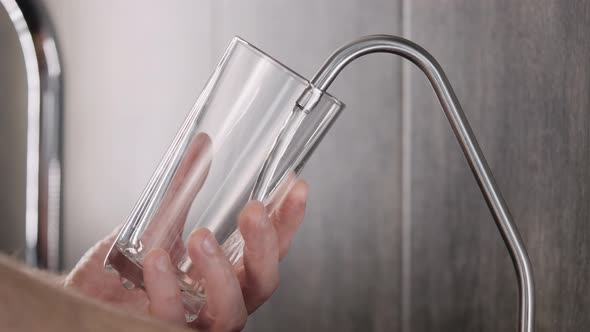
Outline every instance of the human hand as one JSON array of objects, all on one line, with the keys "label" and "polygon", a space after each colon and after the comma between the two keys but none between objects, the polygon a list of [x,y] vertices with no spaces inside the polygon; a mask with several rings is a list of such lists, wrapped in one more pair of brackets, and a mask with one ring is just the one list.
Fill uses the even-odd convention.
[{"label": "human hand", "polygon": [[[281,205],[270,218],[260,202],[252,201],[247,204],[239,216],[239,227],[245,242],[243,259],[233,267],[217,243],[214,236],[206,229],[198,229],[188,238],[187,247],[189,256],[202,275],[207,296],[207,302],[195,323],[190,326],[209,331],[233,331],[242,329],[248,316],[270,297],[278,285],[278,261],[286,255],[292,239],[303,219],[306,201],[307,185],[303,180],[298,180],[288,194]],[[144,276],[145,290],[129,291],[123,287],[117,275],[104,270],[103,261],[117,235],[114,233],[98,243],[86,253],[66,279],[65,285],[78,290],[85,295],[116,306],[125,311],[147,315],[177,324],[185,324],[184,311],[174,270],[167,252],[161,249],[156,249],[147,254],[144,263]]]}]

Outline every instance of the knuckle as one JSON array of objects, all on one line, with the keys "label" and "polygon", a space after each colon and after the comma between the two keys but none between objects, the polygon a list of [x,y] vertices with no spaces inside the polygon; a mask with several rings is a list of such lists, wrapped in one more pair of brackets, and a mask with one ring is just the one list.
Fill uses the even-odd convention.
[{"label": "knuckle", "polygon": [[259,280],[255,282],[250,282],[250,285],[249,285],[243,289],[244,294],[248,301],[249,306],[249,310],[252,311],[257,307],[261,305],[270,298],[277,289],[279,285],[279,280],[278,271],[270,275],[264,277],[264,280]]},{"label": "knuckle", "polygon": [[259,245],[249,245],[247,242],[244,247],[244,256],[248,257],[248,259],[251,259],[257,261],[266,258],[267,252],[262,247],[261,249]]},{"label": "knuckle", "polygon": [[291,245],[291,241],[285,241],[285,243],[280,246],[280,252],[279,257],[282,258],[283,258],[289,254],[290,249]]},{"label": "knuckle", "polygon": [[271,297],[274,292],[275,292],[279,285],[279,280],[278,273],[269,277],[269,280],[262,285],[260,293],[261,297],[265,300]]},{"label": "knuckle", "polygon": [[169,294],[165,295],[163,299],[162,298],[162,303],[166,305],[172,306],[182,302],[182,300],[180,292],[176,292]]},{"label": "knuckle", "polygon": [[247,314],[244,309],[241,312],[230,319],[222,319],[216,320],[217,324],[217,328],[213,330],[220,331],[228,331],[235,332],[242,331],[246,327],[247,319]]},{"label": "knuckle", "polygon": [[240,314],[236,320],[235,327],[235,331],[240,331],[244,329],[245,328],[248,316],[246,311],[244,306]]}]

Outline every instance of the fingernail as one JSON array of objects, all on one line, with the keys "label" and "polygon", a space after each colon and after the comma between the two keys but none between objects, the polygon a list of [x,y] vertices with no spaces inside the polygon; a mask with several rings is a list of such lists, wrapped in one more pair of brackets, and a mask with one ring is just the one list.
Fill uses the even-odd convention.
[{"label": "fingernail", "polygon": [[257,212],[257,223],[258,227],[265,227],[270,224],[268,216],[266,212],[266,208],[261,204],[261,206],[259,210]]},{"label": "fingernail", "polygon": [[160,254],[159,257],[156,258],[156,260],[155,264],[156,268],[159,272],[166,273],[169,271],[169,264],[166,255],[162,254]]},{"label": "fingernail", "polygon": [[266,215],[262,215],[258,221],[258,227],[263,228],[267,227],[270,223],[269,224],[269,219]]},{"label": "fingernail", "polygon": [[216,253],[218,249],[218,244],[215,238],[212,233],[209,233],[203,240],[201,244],[201,246],[204,252],[209,255],[212,255]]},{"label": "fingernail", "polygon": [[304,200],[306,198],[308,189],[308,183],[303,180],[301,180],[300,184],[298,187],[297,193],[298,197]]}]

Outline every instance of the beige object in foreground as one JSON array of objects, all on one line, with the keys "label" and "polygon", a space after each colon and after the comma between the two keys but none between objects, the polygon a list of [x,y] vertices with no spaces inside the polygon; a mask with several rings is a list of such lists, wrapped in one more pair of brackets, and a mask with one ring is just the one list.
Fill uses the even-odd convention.
[{"label": "beige object in foreground", "polygon": [[49,332],[90,331],[107,331],[111,332],[122,331],[128,332],[177,331],[188,331],[182,328],[170,326],[160,322],[115,311],[104,305],[83,297],[71,291],[58,287],[49,280],[43,280],[36,275],[32,273],[30,269],[6,256],[0,255],[0,325],[3,331],[13,332],[45,331]]}]

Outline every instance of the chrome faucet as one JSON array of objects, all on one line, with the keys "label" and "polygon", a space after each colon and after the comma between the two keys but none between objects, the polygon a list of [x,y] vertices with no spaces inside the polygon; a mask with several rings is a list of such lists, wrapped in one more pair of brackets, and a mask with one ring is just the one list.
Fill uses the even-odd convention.
[{"label": "chrome faucet", "polygon": [[54,32],[44,8],[40,2],[28,0],[0,0],[0,11],[6,11],[16,34],[23,54],[27,88],[26,158],[25,223],[25,261],[31,265],[56,270],[60,269],[60,219],[61,197],[62,115],[62,68]]}]

